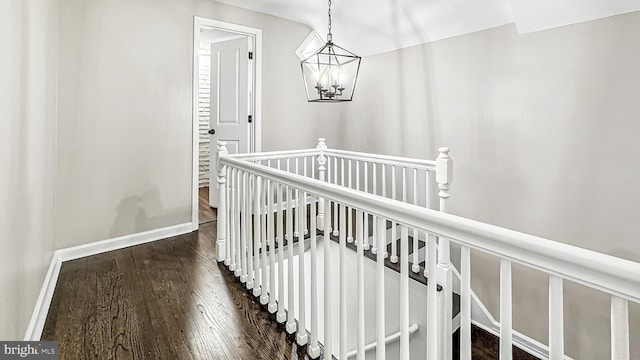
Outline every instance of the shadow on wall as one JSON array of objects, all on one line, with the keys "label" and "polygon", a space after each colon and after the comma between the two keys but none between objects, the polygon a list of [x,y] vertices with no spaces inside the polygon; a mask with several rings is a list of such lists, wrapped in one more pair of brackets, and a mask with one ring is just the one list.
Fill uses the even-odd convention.
[{"label": "shadow on wall", "polygon": [[115,210],[116,212],[115,218],[109,232],[110,238],[161,228],[178,224],[188,221],[191,215],[191,210],[189,206],[170,210],[165,210],[161,200],[158,189],[154,188],[141,196],[135,195],[127,197],[120,201]]}]

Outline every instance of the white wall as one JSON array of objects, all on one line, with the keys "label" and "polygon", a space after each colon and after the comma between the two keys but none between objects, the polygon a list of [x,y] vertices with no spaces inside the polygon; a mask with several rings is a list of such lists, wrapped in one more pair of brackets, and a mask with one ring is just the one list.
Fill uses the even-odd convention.
[{"label": "white wall", "polygon": [[[518,36],[513,24],[363,59],[360,77],[353,103],[341,105],[342,137],[337,144],[330,138],[331,146],[381,153],[434,159],[438,146],[450,146],[455,166],[450,210],[455,214],[633,260],[639,261],[640,205],[640,120],[640,70],[640,12]],[[567,354],[577,359],[609,359],[609,317],[608,298],[573,284],[567,284],[565,291],[565,337]],[[514,265],[514,328],[546,344],[548,287],[545,275]],[[472,287],[494,315],[498,319],[498,261],[474,252]],[[631,310],[632,339],[640,338],[640,308],[634,305]],[[640,357],[640,344],[632,340],[633,357]]]},{"label": "white wall", "polygon": [[53,253],[54,245],[53,237],[56,115],[55,107],[56,89],[57,0],[11,0],[0,2],[0,170],[0,256],[0,340],[22,340]]},{"label": "white wall", "polygon": [[307,26],[278,18],[204,0],[99,0],[90,2],[79,0],[60,0],[59,113],[59,139],[56,214],[56,247],[61,248],[191,221],[191,216],[193,15],[201,16],[263,29],[263,150],[271,150],[314,146],[318,135],[335,136],[336,120],[335,107],[323,112],[305,101],[298,61],[293,52],[310,30]]}]

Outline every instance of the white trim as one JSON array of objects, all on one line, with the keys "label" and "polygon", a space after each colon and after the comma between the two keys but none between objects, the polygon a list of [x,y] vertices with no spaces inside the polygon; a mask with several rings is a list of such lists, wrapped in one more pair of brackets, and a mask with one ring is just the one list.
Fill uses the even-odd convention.
[{"label": "white trim", "polygon": [[81,258],[106,252],[146,243],[188,233],[192,231],[192,223],[184,223],[177,225],[131,234],[77,246],[61,249],[56,251],[62,262]]},{"label": "white trim", "polygon": [[40,340],[52,299],[62,263],[63,262],[142,244],[188,233],[192,231],[192,223],[186,223],[167,227],[123,236],[73,247],[56,250],[53,254],[49,268],[46,275],[24,338],[25,341],[36,341]]},{"label": "white trim", "polygon": [[39,295],[35,304],[33,313],[28,326],[26,333],[24,337],[24,341],[38,341],[41,336],[47,316],[61,267],[61,262],[57,251],[53,253],[52,258]]},{"label": "white trim", "polygon": [[[262,114],[262,30],[254,28],[202,17],[194,16],[193,59],[193,65],[192,74],[193,78],[192,91],[192,124],[193,128],[192,135],[192,212],[191,231],[197,230],[199,225],[198,216],[199,211],[198,174],[199,155],[198,112],[198,68],[197,64],[199,57],[200,28],[204,26],[208,29],[213,29],[245,35],[253,39],[254,53],[253,61],[254,75],[254,87],[253,106],[249,105],[253,110],[253,133],[249,139],[253,139],[253,144],[250,144],[250,152],[260,152],[262,148],[261,136]],[[213,188],[215,177],[210,178],[210,188]],[[210,150],[215,152],[215,146]]]}]

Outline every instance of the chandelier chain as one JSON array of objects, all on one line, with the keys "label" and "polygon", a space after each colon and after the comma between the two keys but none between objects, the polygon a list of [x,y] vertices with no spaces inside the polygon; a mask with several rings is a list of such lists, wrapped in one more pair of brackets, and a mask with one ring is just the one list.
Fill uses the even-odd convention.
[{"label": "chandelier chain", "polygon": [[330,0],[328,0],[328,32],[330,36],[331,34],[332,27],[331,18],[331,7],[332,1]]}]

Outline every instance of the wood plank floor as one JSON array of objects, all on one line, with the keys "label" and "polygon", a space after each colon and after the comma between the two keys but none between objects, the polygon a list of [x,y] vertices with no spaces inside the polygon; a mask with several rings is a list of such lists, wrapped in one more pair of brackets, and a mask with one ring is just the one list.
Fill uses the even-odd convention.
[{"label": "wood plank floor", "polygon": [[209,207],[209,195],[210,187],[199,187],[199,224],[207,223],[213,221],[217,220],[217,209]]},{"label": "wood plank floor", "polygon": [[[255,300],[223,265],[218,265],[213,255],[217,222],[210,222],[200,226],[197,232],[63,263],[41,340],[60,341],[60,359],[307,359],[304,347],[298,347],[280,324]],[[498,338],[474,326],[473,331],[473,359],[498,359]],[[514,360],[536,359],[514,347]]]},{"label": "wood plank floor", "polygon": [[41,340],[56,340],[60,342],[60,359],[294,359],[305,358],[303,348],[299,348],[259,305],[222,265],[218,266],[213,254],[216,226],[215,221],[201,226],[199,232],[63,263]]}]

